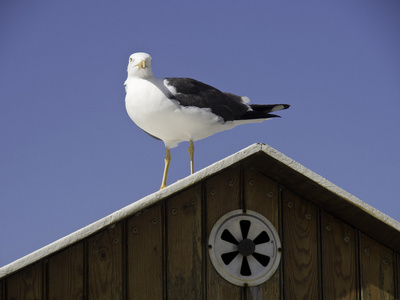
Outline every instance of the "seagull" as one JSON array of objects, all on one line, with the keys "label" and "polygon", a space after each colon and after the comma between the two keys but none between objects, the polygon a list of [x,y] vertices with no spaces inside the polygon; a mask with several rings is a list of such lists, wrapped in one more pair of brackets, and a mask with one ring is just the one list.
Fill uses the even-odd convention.
[{"label": "seagull", "polygon": [[194,141],[200,140],[219,132],[231,129],[238,125],[261,122],[273,117],[280,117],[270,113],[290,107],[286,104],[269,104],[265,105],[249,104],[250,98],[223,92],[211,86],[196,80],[188,78],[155,78],[152,71],[152,57],[146,53],[140,52],[130,55],[127,70],[128,75],[124,84],[126,92],[125,102],[127,113],[134,123],[149,135],[164,142],[166,151],[164,171],[160,189],[167,187],[167,177],[171,159],[170,149],[176,147],[180,142],[189,141],[190,166],[191,174],[194,174]]}]

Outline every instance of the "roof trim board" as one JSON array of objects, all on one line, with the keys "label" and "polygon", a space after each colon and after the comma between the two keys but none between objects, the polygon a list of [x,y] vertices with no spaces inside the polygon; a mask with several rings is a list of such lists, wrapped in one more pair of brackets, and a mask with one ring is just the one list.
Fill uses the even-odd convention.
[{"label": "roof trim board", "polygon": [[[266,144],[254,144],[189,176],[161,190],[147,196],[103,218],[56,241],[11,263],[0,268],[0,278],[4,277],[80,241],[109,226],[118,222],[155,204],[159,201],[176,193],[215,174],[224,169],[244,160],[250,162],[256,159],[258,164],[254,164],[257,171],[265,173],[265,170],[272,170],[277,172],[268,171],[268,176],[301,195],[309,199],[328,211],[340,217],[351,225],[357,225],[367,226],[367,231],[362,227],[364,232],[392,247],[395,251],[400,251],[400,223],[391,218],[303,166]],[[386,238],[378,239],[383,228],[389,233]],[[357,214],[359,220],[354,220],[353,214]],[[310,189],[314,192],[309,193]]]}]

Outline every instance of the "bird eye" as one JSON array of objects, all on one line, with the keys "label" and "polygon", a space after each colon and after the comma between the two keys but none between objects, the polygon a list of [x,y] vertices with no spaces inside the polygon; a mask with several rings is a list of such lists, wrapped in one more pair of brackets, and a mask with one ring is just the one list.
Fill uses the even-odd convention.
[{"label": "bird eye", "polygon": [[134,60],[131,58],[129,58],[129,61],[132,62]]}]

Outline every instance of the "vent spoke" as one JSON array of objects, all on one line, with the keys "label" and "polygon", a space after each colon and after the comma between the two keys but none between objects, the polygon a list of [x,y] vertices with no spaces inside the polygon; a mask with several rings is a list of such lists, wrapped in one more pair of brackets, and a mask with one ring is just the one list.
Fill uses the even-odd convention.
[{"label": "vent spoke", "polygon": [[264,254],[265,255],[272,257],[276,255],[276,247],[273,241],[269,241],[269,242],[256,245],[256,247],[255,252]]}]

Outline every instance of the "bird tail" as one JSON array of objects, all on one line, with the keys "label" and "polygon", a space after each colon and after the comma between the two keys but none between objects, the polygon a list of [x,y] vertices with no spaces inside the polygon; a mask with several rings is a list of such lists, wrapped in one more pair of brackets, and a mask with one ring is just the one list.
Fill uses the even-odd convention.
[{"label": "bird tail", "polygon": [[240,120],[259,119],[264,119],[276,117],[280,117],[280,116],[270,113],[277,111],[289,108],[290,106],[291,105],[283,104],[274,104],[262,105],[256,104],[252,104],[248,106],[250,106],[252,110],[250,110],[243,114],[237,117],[236,120]]}]

